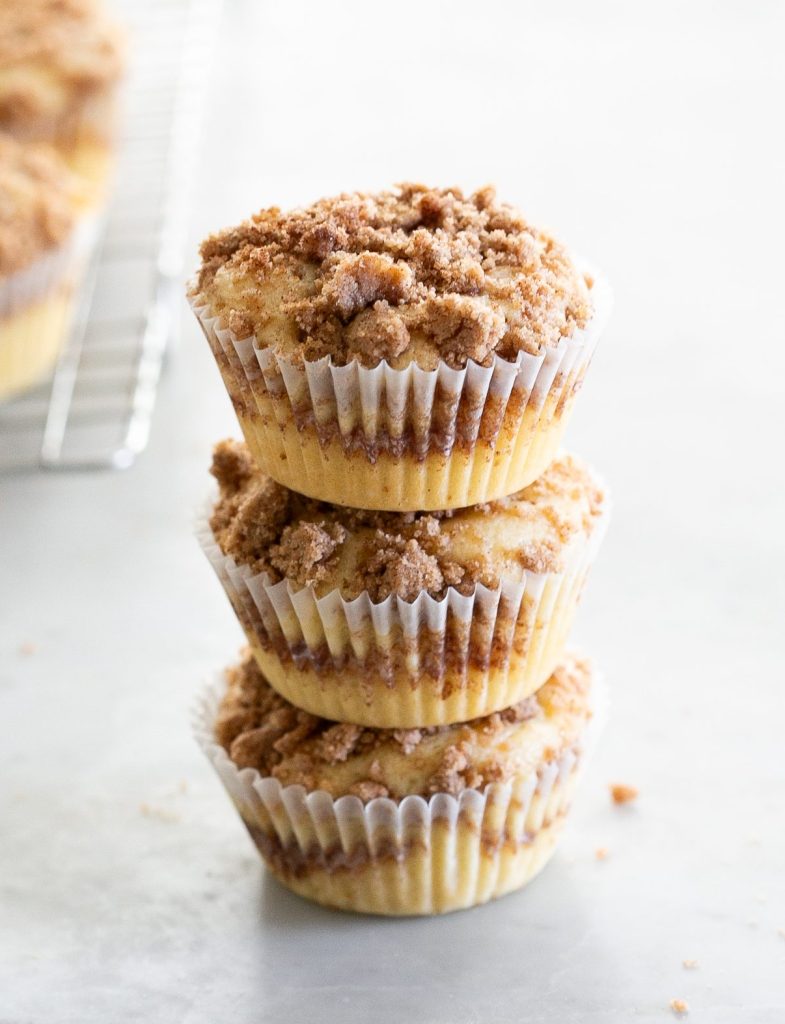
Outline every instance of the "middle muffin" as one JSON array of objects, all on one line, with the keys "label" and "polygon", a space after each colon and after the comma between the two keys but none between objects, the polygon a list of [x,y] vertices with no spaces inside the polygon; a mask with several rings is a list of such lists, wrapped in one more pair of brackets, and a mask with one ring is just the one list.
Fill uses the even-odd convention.
[{"label": "middle muffin", "polygon": [[559,455],[535,483],[502,500],[449,512],[374,512],[329,505],[293,492],[260,473],[244,444],[226,440],[216,447],[212,468],[221,493],[199,538],[235,609],[258,663],[271,685],[290,702],[320,717],[383,728],[406,728],[452,723],[481,717],[520,701],[545,682],[560,658],[590,563],[601,539],[608,502],[601,486],[586,465],[571,455]]}]

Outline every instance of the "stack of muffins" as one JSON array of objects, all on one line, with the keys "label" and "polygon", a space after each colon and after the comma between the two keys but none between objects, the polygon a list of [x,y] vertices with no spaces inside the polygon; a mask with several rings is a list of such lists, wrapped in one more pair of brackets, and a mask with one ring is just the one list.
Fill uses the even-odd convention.
[{"label": "stack of muffins", "polygon": [[113,153],[116,96],[123,66],[121,34],[95,0],[4,0],[0,6],[0,401],[34,385],[54,364],[71,320],[76,287],[95,236],[95,218],[105,197]]},{"label": "stack of muffins", "polygon": [[218,495],[200,531],[203,545],[243,628],[250,647],[199,703],[196,733],[271,871],[292,890],[329,906],[385,914],[434,914],[477,904],[522,886],[545,864],[560,833],[596,722],[598,685],[588,661],[564,653],[567,634],[607,517],[607,498],[590,468],[558,446],[610,305],[607,287],[487,188],[472,194],[406,184],[388,193],[342,195],[287,214],[274,207],[206,240],[189,298],[217,361],[246,441],[219,443],[212,459]]}]

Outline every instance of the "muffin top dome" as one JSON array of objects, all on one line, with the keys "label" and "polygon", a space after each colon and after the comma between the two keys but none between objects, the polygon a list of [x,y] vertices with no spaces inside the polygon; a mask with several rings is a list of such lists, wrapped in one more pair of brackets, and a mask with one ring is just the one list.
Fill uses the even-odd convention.
[{"label": "muffin top dome", "polygon": [[0,276],[5,276],[24,269],[38,257],[50,251],[67,238],[75,223],[78,192],[76,182],[58,155],[47,147],[21,143],[0,132]]},{"label": "muffin top dome", "polygon": [[380,601],[393,594],[412,601],[424,590],[438,599],[450,586],[470,594],[478,583],[493,588],[503,579],[521,579],[525,570],[542,573],[561,570],[572,544],[592,533],[607,503],[604,492],[586,465],[568,454],[559,455],[537,481],[517,493],[493,502],[445,512],[380,512],[346,508],[307,498],[271,480],[257,468],[244,444],[226,440],[216,446],[211,471],[219,483],[220,495],[209,522],[221,551],[258,572],[266,572],[274,582],[286,578],[296,589],[312,584],[318,597],[337,588],[347,600],[367,591],[372,600]]},{"label": "muffin top dome", "polygon": [[536,769],[543,761],[554,759],[577,743],[591,715],[592,672],[587,661],[567,656],[538,693],[504,710],[467,723],[416,729],[378,729],[321,719],[293,706],[270,687],[252,657],[246,654],[241,664],[227,671],[227,689],[216,720],[215,738],[239,768],[250,767],[287,785],[301,785],[310,790],[321,789],[336,797],[351,793],[365,800],[387,796],[397,799],[413,794],[426,796],[440,791],[456,795],[466,788],[478,789]]},{"label": "muffin top dome", "polygon": [[209,237],[201,247],[202,264],[192,295],[205,302],[239,338],[254,336],[257,344],[289,359],[312,361],[328,356],[336,366],[355,360],[370,368],[385,360],[396,369],[414,362],[423,369],[433,369],[440,360],[457,369],[472,361],[488,366],[495,355],[514,361],[520,351],[537,354],[585,326],[592,314],[592,282],[575,267],[564,247],[543,231],[533,228],[515,208],[497,201],[492,186],[467,196],[458,188],[439,189],[407,183],[390,192],[344,194],[286,213],[275,207],[263,210],[241,225]]},{"label": "muffin top dome", "polygon": [[0,6],[0,127],[26,137],[38,137],[41,126],[57,127],[53,122],[67,114],[73,107],[119,77],[122,69],[122,35],[95,0],[4,0]]}]

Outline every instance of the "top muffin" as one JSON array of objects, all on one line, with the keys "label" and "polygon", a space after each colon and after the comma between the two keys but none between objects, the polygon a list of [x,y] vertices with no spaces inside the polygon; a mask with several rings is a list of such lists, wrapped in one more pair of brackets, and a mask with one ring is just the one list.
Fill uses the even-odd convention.
[{"label": "top muffin", "polygon": [[338,367],[354,361],[371,368],[385,360],[397,370],[413,362],[424,369],[433,369],[442,361],[456,370],[471,361],[489,366],[495,354],[513,362],[519,352],[538,354],[586,325],[592,314],[591,282],[574,265],[564,247],[546,233],[531,226],[515,208],[497,201],[493,187],[486,187],[467,196],[458,188],[437,189],[418,184],[405,184],[389,192],[343,194],[285,214],[276,207],[263,210],[239,226],[210,236],[201,246],[202,264],[194,290],[239,338],[254,337],[257,346],[296,361],[312,362],[326,356]]},{"label": "top muffin", "polygon": [[3,0],[0,10],[0,127],[22,138],[48,139],[58,134],[84,104],[118,79],[122,69],[121,35],[94,0]]}]

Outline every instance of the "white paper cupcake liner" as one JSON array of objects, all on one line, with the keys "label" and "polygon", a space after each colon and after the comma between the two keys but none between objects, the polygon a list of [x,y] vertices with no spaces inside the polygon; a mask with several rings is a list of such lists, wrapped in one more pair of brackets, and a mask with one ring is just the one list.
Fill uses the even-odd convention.
[{"label": "white paper cupcake liner", "polygon": [[580,741],[528,774],[478,790],[467,789],[457,797],[441,792],[427,799],[413,795],[398,801],[381,797],[364,804],[355,796],[332,797],[324,791],[307,792],[302,786],[283,787],[275,778],[263,777],[255,769],[238,769],[214,738],[215,718],[226,683],[221,675],[200,698],[194,711],[193,726],[196,739],[218,774],[269,868],[287,887],[318,902],[342,909],[389,915],[442,913],[479,904],[522,886],[546,863],[562,828],[578,778],[606,716],[607,697],[604,684],[595,678],[592,689],[592,717]]},{"label": "white paper cupcake liner", "polygon": [[312,586],[297,590],[288,579],[276,582],[223,554],[204,518],[197,527],[198,538],[233,607],[263,671],[273,687],[294,704],[323,717],[386,728],[444,724],[479,717],[521,700],[545,682],[562,652],[587,574],[602,540],[610,513],[605,512],[588,537],[577,540],[560,573],[524,572],[519,580],[505,579],[493,590],[480,584],[467,596],[452,588],[439,600],[424,592],[410,603],[395,595],[375,603],[367,592],[350,601],[337,590],[318,598]]},{"label": "white paper cupcake liner", "polygon": [[83,217],[66,242],[41,257],[29,266],[0,280],[0,400],[28,388],[53,367],[69,326],[73,307],[73,298],[88,254],[96,236],[96,223],[93,218]]},{"label": "white paper cupcake liner", "polygon": [[65,282],[75,283],[94,242],[97,228],[93,217],[82,217],[66,241],[22,270],[0,279],[0,319],[10,316],[58,289]]},{"label": "white paper cupcake liner", "polygon": [[[613,304],[610,289],[602,277],[593,277],[594,314],[589,324],[538,355],[520,352],[514,362],[496,356],[487,368],[470,361],[462,370],[453,369],[443,362],[430,371],[413,364],[396,370],[385,361],[370,369],[353,360],[344,366],[334,366],[330,357],[308,363],[256,347],[254,338],[238,338],[214,313],[204,295],[191,293],[188,299],[215,355],[250,447],[266,472],[289,487],[325,500],[365,507],[413,509],[457,507],[508,494],[537,478],[561,434],[554,430],[549,445],[544,446],[546,430],[562,418],[582,380]],[[403,455],[420,464],[432,453],[449,464],[430,471],[430,479],[416,480],[398,463]],[[380,470],[375,477],[361,480],[355,494],[357,457]],[[302,431],[315,433],[322,456],[315,458],[303,448]],[[351,460],[355,474],[341,472],[335,465],[340,453]]]}]

